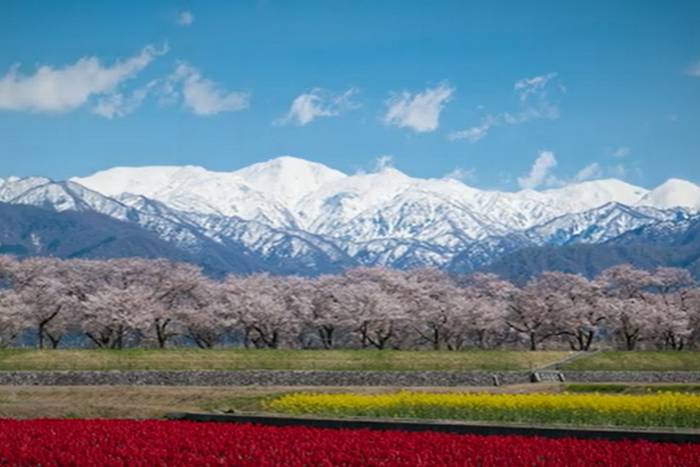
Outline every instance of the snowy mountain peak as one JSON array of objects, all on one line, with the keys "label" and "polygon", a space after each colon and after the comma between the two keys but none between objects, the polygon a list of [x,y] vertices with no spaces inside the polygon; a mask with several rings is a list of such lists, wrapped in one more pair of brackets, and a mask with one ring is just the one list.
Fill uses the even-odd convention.
[{"label": "snowy mountain peak", "polygon": [[653,206],[659,208],[683,207],[694,210],[700,210],[700,187],[686,180],[672,178],[648,193],[640,200],[639,204]]},{"label": "snowy mountain peak", "polygon": [[325,173],[346,176],[341,172],[330,168],[323,164],[292,156],[286,155],[250,165],[239,170],[236,172],[243,173],[270,172],[272,171],[290,173],[290,172]]},{"label": "snowy mountain peak", "polygon": [[576,200],[587,204],[592,207],[596,207],[611,202],[616,202],[628,205],[636,204],[643,197],[648,193],[648,190],[625,182],[617,179],[601,179],[599,180],[586,181],[554,189],[546,190],[541,193],[546,194],[552,194],[559,198],[564,198],[570,200]]},{"label": "snowy mountain peak", "polygon": [[344,173],[330,168],[325,165],[290,156],[283,156],[265,162],[257,163],[232,173],[241,178],[245,184],[258,191],[271,195],[278,201],[288,206],[293,205],[306,195],[318,189],[325,184],[347,177]]},{"label": "snowy mountain peak", "polygon": [[373,173],[377,174],[381,174],[385,176],[404,178],[404,177],[408,177],[407,175],[396,168],[390,165],[386,165],[381,167]]}]

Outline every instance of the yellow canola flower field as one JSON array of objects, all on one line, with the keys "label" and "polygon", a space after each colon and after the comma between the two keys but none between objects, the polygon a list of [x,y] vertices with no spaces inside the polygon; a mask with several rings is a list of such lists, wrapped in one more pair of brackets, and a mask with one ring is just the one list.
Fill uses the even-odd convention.
[{"label": "yellow canola flower field", "polygon": [[433,393],[402,391],[388,394],[349,394],[296,393],[285,395],[267,402],[266,408],[273,411],[296,414],[314,414],[340,416],[355,416],[500,421],[586,425],[610,425],[700,427],[700,395],[662,392],[653,394],[633,395],[546,393],[512,394],[468,393]]}]

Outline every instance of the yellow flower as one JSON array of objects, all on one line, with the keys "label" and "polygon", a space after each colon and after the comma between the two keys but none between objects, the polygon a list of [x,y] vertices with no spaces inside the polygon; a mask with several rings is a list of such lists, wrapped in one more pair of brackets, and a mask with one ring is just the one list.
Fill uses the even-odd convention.
[{"label": "yellow flower", "polygon": [[289,413],[305,413],[359,416],[381,416],[411,418],[518,421],[523,422],[546,422],[576,424],[660,426],[679,426],[700,427],[700,395],[676,393],[662,393],[638,395],[578,394],[562,394],[540,393],[518,394],[464,393],[433,393],[402,391],[397,393],[379,394],[340,394],[298,393],[286,395],[268,402],[265,406],[270,410]]}]

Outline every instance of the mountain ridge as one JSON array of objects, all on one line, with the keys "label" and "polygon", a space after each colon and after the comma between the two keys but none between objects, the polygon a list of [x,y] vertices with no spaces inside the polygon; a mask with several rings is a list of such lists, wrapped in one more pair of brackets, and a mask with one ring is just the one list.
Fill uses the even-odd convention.
[{"label": "mountain ridge", "polygon": [[700,186],[675,178],[650,191],[616,179],[592,180],[540,191],[526,190],[511,192],[478,189],[452,179],[423,179],[411,177],[390,166],[373,172],[348,175],[321,164],[286,155],[229,172],[214,172],[198,166],[115,167],[87,176],[57,182],[41,177],[0,179],[0,202],[31,205],[60,212],[68,211],[95,212],[136,224],[189,254],[206,255],[214,252],[221,257],[230,249],[236,257],[244,251],[260,268],[283,273],[299,274],[333,272],[357,265],[400,267],[432,266],[457,271],[475,270],[523,248],[552,247],[579,244],[602,244],[625,233],[649,224],[683,220],[700,208]]}]

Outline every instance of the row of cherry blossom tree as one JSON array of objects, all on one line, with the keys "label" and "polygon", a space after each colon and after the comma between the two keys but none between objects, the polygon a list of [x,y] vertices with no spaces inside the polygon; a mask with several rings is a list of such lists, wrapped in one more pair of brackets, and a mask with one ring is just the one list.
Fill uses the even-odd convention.
[{"label": "row of cherry blossom tree", "polygon": [[32,342],[41,348],[55,348],[68,341],[115,349],[133,346],[161,347],[192,344],[204,349],[222,345],[253,347],[414,349],[421,348],[457,350],[468,348],[569,348],[582,351],[602,346],[615,346],[623,349],[658,348],[679,350],[700,345],[700,288],[685,269],[663,268],[650,272],[623,265],[608,269],[592,280],[570,274],[550,271],[519,286],[488,273],[455,277],[431,268],[403,271],[381,268],[356,268],[341,274],[309,278],[265,275],[229,276],[222,280],[209,279],[195,266],[158,260],[129,259],[115,260],[62,260],[46,258],[15,259],[0,255],[0,347]]}]

